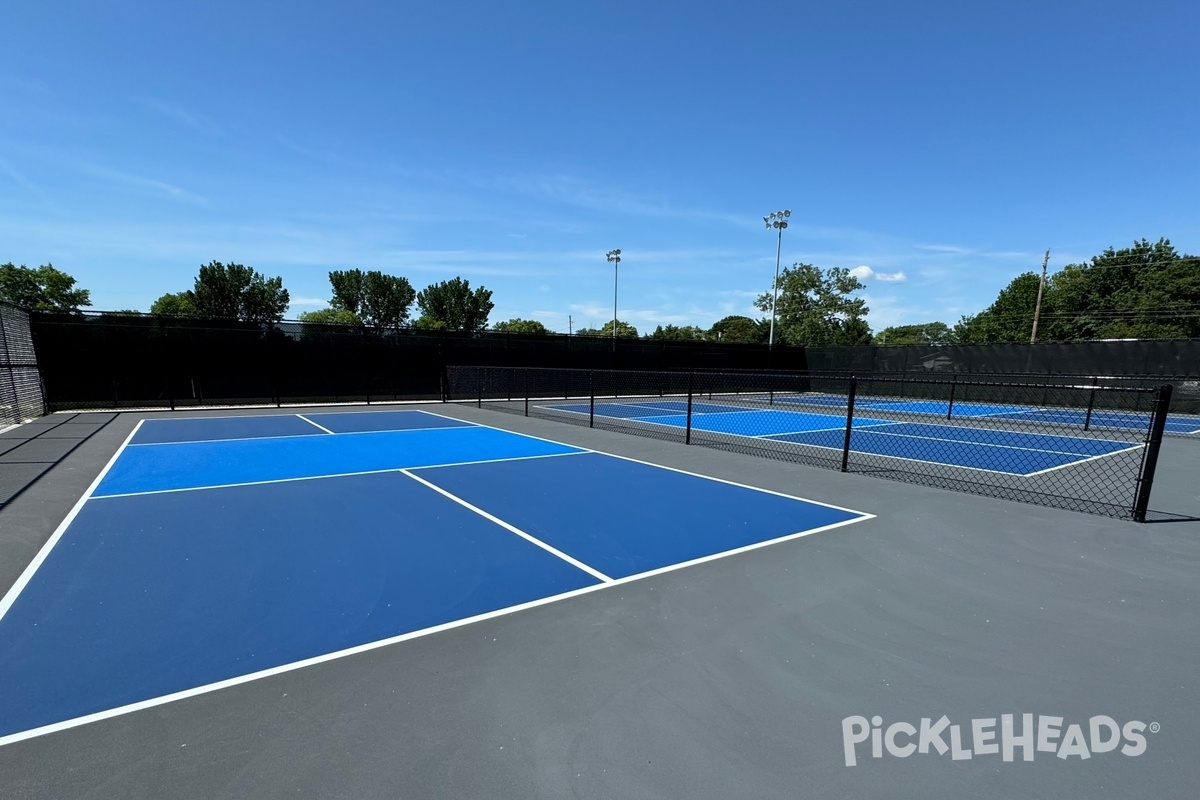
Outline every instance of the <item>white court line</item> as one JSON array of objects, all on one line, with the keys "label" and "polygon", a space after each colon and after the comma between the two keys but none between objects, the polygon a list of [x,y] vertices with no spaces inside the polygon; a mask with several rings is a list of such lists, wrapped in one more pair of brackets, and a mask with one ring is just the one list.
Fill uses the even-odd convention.
[{"label": "white court line", "polygon": [[144,420],[139,420],[127,437],[35,556],[18,578],[0,602],[0,622],[5,615],[25,587],[79,513],[140,428]]},{"label": "white court line", "polygon": [[[235,437],[216,439],[189,440],[158,442],[133,442],[128,446],[135,448],[189,444],[210,444],[243,441],[268,441],[288,439],[311,438],[328,438],[328,433],[319,433],[309,434],[287,434],[272,436],[244,437]],[[406,433],[418,431],[441,430],[450,430],[474,426],[471,422],[452,426],[433,426],[421,428],[386,429],[379,430],[351,431],[334,434],[338,436],[349,436],[390,433]]]},{"label": "white court line", "polygon": [[[477,426],[527,438],[567,447],[576,448],[585,452],[606,456],[725,484],[754,491],[799,501],[860,515],[862,519],[873,519],[875,515],[844,507],[729,480],[613,453],[580,446],[526,433],[519,433],[483,423],[471,422]],[[427,411],[428,413],[448,419],[459,419],[454,417]]]},{"label": "white court line", "polygon": [[[762,434],[749,435],[717,431],[703,430],[707,433],[727,433],[727,435],[738,435],[761,439],[775,436],[794,435],[808,433],[836,431],[845,431],[845,424],[835,427]],[[904,421],[880,421],[862,424],[854,423],[853,430],[883,427],[901,424],[909,424]]]},{"label": "white court line", "polygon": [[295,414],[294,416],[314,426],[328,434],[332,435],[336,435],[335,432],[313,421],[302,414]]},{"label": "white court line", "polygon": [[[161,408],[119,409],[118,413],[128,413],[134,411],[150,413],[160,412],[171,416],[144,417],[142,421],[157,422],[172,422],[219,419],[252,419],[266,417],[291,416],[300,416],[298,414],[281,412],[285,408],[301,408],[314,409],[322,415],[341,415],[408,412],[421,413],[430,413],[421,409],[411,408],[381,408],[375,411],[375,406],[399,406],[417,404],[427,404],[435,401],[420,400],[416,401],[382,401],[364,406],[361,402],[351,403],[314,405],[310,403],[300,404],[283,404],[280,408],[273,405],[260,407],[267,413],[255,414],[180,416],[172,416],[176,414],[202,412],[207,408],[215,410],[231,410],[248,408],[248,406],[220,406],[183,408],[176,411]],[[320,409],[340,406],[364,407],[363,411],[322,411]],[[57,413],[114,413],[89,410],[71,412],[54,412]]]},{"label": "white court line", "polygon": [[[1076,456],[1088,456],[1088,453],[1080,453],[1072,451],[1064,451],[1014,445],[979,442],[962,439],[955,439],[900,433],[891,433],[884,431],[869,431],[881,435],[951,443],[1008,449]],[[995,431],[1001,433],[1029,436],[1043,436],[1046,434],[1032,434],[1020,432],[1004,431]],[[1109,440],[1102,440],[1082,439],[1078,437],[1055,437],[1053,438],[1076,439],[1083,441],[1111,441]],[[1111,442],[1115,444],[1125,444],[1120,442]],[[977,429],[982,431],[991,429]]]},{"label": "white court line", "polygon": [[542,549],[605,583],[612,583],[614,579],[516,527],[444,489],[414,474],[406,469],[400,469],[401,473],[443,496]]},{"label": "white court line", "polygon": [[[852,449],[851,454],[863,455],[932,465],[942,467],[948,467],[998,474],[1021,476],[1026,474],[1003,470],[999,470],[968,466],[949,462],[932,461],[902,456],[884,454]],[[828,450],[839,453],[843,453],[843,448],[799,442],[795,442],[767,437],[763,437],[762,441],[774,441],[787,445],[798,447],[808,447]]]},{"label": "white court line", "polygon": [[446,623],[287,664],[76,718],[0,737],[0,747],[17,742],[167,704],[173,702],[332,661],[492,619],[498,618],[678,570],[872,519],[875,515],[865,514],[856,518],[787,535],[770,540],[613,580]]},{"label": "white court line", "polygon": [[91,498],[97,500],[209,490],[284,483],[300,481],[318,480],[397,472],[407,469],[422,469],[527,460],[585,454],[586,450],[578,449],[574,452],[543,454],[471,461],[403,467],[393,467],[369,470],[263,480],[224,484],[185,487],[101,495]]},{"label": "white court line", "polygon": [[1036,476],[1073,466],[1123,453],[1127,453],[1136,450],[1142,449],[1145,445],[1141,444],[1137,444],[1127,448],[1082,459],[1054,467],[1042,470],[1023,474],[1027,477]]}]

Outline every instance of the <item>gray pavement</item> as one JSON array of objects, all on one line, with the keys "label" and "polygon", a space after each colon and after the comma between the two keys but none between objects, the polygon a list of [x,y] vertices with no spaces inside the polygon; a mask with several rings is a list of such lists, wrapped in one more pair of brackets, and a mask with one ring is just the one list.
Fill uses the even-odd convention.
[{"label": "gray pavement", "polygon": [[[876,519],[70,730],[0,747],[0,785],[4,798],[719,798],[894,797],[1061,798],[1195,797],[1200,698],[1194,666],[1200,653],[1200,527],[1197,491],[1200,442],[1173,439],[1166,444],[1153,505],[1184,521],[1143,525],[467,408],[435,406],[440,413],[874,513]],[[998,740],[1001,714],[1034,714],[1035,724],[1062,716],[1059,744],[1075,722],[1088,740],[1090,718],[1106,715],[1122,726],[1140,721],[1113,751],[1063,757],[1037,751],[1032,762],[981,752],[961,761],[935,752],[873,757],[870,738],[853,748],[857,764],[847,767],[842,721],[858,716],[920,727],[922,718],[960,726],[963,748],[975,748],[971,720],[993,720]],[[0,589],[9,587],[138,419],[123,414],[0,513]]]}]

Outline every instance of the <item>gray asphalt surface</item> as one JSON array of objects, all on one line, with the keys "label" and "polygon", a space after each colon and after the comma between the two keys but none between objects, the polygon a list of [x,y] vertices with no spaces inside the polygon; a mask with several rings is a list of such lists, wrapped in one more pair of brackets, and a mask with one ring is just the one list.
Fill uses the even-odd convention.
[{"label": "gray asphalt surface", "polygon": [[[112,719],[0,747],[0,795],[6,798],[775,798],[842,797],[1107,798],[1196,796],[1200,687],[1194,672],[1200,650],[1200,522],[1185,519],[1200,514],[1200,441],[1167,441],[1153,504],[1182,521],[1142,525],[461,407],[436,406],[440,413],[875,513],[873,520]],[[1096,752],[1086,759],[1036,751],[1033,762],[980,753],[962,761],[935,752],[873,758],[869,740],[856,746],[856,766],[845,765],[843,719],[880,715],[883,725],[948,717],[972,748],[972,720],[1023,714],[1081,724],[1084,737],[1093,716],[1146,723],[1144,753]],[[7,589],[135,424],[138,416],[122,415],[0,513],[0,588]]]}]

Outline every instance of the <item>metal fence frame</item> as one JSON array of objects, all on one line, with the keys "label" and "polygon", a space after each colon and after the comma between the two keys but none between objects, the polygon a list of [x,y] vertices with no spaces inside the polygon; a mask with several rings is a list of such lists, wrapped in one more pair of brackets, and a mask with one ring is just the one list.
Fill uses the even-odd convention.
[{"label": "metal fence frame", "polygon": [[[1145,522],[1174,388],[1169,383],[1151,387],[1113,385],[1029,383],[967,380],[957,377],[946,380],[869,376],[844,378],[845,405],[819,414],[838,414],[840,447],[779,444],[776,440],[737,432],[704,430],[694,425],[697,405],[709,413],[720,413],[724,402],[731,411],[769,409],[799,410],[805,396],[833,390],[831,384],[813,391],[809,376],[793,373],[604,371],[509,367],[448,367],[446,400],[513,413],[695,445],[701,445],[862,474],[870,474],[961,491]],[[953,427],[978,440],[979,449],[995,446],[998,460],[1005,446],[986,442],[990,434],[1024,437],[1054,437],[1082,444],[1110,446],[1112,452],[1054,467],[1052,477],[932,462],[868,451],[855,446],[856,421],[868,415],[867,422],[889,421]],[[1037,411],[1049,421],[1014,414],[1012,419],[972,413],[986,403],[1020,404],[1045,398],[1051,401]],[[936,407],[937,419],[929,411],[888,410],[882,401],[916,397],[910,405]],[[602,407],[612,404],[637,408],[639,401],[647,407],[639,418],[607,415]],[[656,420],[654,408],[671,408]],[[920,394],[898,394],[919,387]],[[861,410],[865,395],[868,411]]]},{"label": "metal fence frame", "polygon": [[31,333],[30,318],[28,313],[11,305],[0,303],[0,427],[22,423],[44,415],[46,408],[38,364]]}]

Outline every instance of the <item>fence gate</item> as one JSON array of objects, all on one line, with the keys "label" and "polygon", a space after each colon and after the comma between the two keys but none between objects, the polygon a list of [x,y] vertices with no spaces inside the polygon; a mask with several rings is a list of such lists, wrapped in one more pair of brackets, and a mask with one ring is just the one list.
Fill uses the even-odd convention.
[{"label": "fence gate", "polygon": [[29,315],[24,311],[0,302],[0,428],[42,416],[45,412],[44,396],[32,340]]}]

